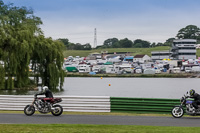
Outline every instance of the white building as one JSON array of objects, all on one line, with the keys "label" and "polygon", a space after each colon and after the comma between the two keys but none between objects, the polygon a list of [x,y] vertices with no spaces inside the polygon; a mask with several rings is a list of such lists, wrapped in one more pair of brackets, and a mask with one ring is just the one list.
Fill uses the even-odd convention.
[{"label": "white building", "polygon": [[177,39],[179,40],[174,40],[172,45],[172,49],[171,50],[173,59],[181,60],[190,59],[196,59],[196,42],[198,42],[194,39]]},{"label": "white building", "polygon": [[152,51],[151,54],[152,54],[151,58],[152,60],[156,60],[169,59],[171,58],[171,54],[173,53],[169,52],[169,50],[165,51]]},{"label": "white building", "polygon": [[178,40],[174,40],[172,46],[171,50],[167,51],[155,51],[151,52],[152,56],[152,60],[156,60],[160,59],[161,60],[165,58],[168,59],[168,58],[170,59],[181,60],[196,59],[196,47],[197,49],[196,42],[198,42],[194,39],[176,39]]},{"label": "white building", "polygon": [[136,55],[135,57],[134,55],[133,62],[138,62],[142,63],[150,61],[152,59],[147,55]]}]

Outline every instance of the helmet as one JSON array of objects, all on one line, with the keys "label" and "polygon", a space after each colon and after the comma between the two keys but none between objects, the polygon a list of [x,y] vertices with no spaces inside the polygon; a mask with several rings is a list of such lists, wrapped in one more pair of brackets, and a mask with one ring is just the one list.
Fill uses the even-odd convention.
[{"label": "helmet", "polygon": [[193,96],[195,92],[196,91],[192,89],[189,91],[191,97],[192,96]]},{"label": "helmet", "polygon": [[44,92],[48,90],[48,88],[49,87],[45,86],[42,88],[43,92]]}]

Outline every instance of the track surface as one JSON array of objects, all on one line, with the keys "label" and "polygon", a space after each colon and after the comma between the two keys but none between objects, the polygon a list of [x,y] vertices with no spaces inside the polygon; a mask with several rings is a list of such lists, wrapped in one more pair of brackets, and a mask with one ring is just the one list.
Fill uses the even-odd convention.
[{"label": "track surface", "polygon": [[0,114],[0,124],[93,124],[114,125],[140,125],[161,126],[180,126],[195,127],[199,127],[200,123],[200,117],[184,117],[177,119],[178,118],[168,117],[148,116],[118,116],[98,115],[62,115],[57,117],[53,116],[50,114],[35,114],[32,116],[27,116],[23,114]]}]

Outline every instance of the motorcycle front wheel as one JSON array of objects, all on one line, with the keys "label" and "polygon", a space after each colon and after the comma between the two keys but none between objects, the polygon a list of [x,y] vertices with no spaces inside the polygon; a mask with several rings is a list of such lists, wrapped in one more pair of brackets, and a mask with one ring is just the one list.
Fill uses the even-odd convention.
[{"label": "motorcycle front wheel", "polygon": [[54,116],[58,116],[62,114],[63,110],[62,106],[58,105],[54,105],[52,111],[51,112]]},{"label": "motorcycle front wheel", "polygon": [[34,114],[35,112],[35,107],[32,105],[27,105],[24,109],[24,113],[25,115],[30,116]]},{"label": "motorcycle front wheel", "polygon": [[181,118],[184,114],[184,112],[183,108],[176,106],[178,107],[174,107],[171,112],[171,113],[174,118]]}]

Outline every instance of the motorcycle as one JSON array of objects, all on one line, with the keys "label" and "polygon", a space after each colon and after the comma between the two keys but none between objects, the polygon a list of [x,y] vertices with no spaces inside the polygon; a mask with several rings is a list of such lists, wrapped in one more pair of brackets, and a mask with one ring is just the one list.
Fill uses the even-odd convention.
[{"label": "motorcycle", "polygon": [[36,109],[41,113],[45,114],[50,112],[53,114],[51,115],[57,116],[61,115],[63,111],[63,109],[61,105],[55,104],[60,102],[63,100],[60,98],[39,98],[36,96],[33,101],[31,105],[29,105],[25,106],[24,111],[25,115],[30,116],[34,114],[35,113],[35,109]]},{"label": "motorcycle", "polygon": [[[171,113],[174,118],[181,118],[184,114],[185,113],[192,116],[200,115],[200,110],[195,111],[195,109],[192,104],[194,101],[190,100],[188,95],[188,91],[186,94],[186,95],[183,96],[180,100],[181,104],[180,105],[176,105],[172,110]],[[199,104],[198,107],[200,108]],[[186,108],[183,108],[184,107]]]}]

